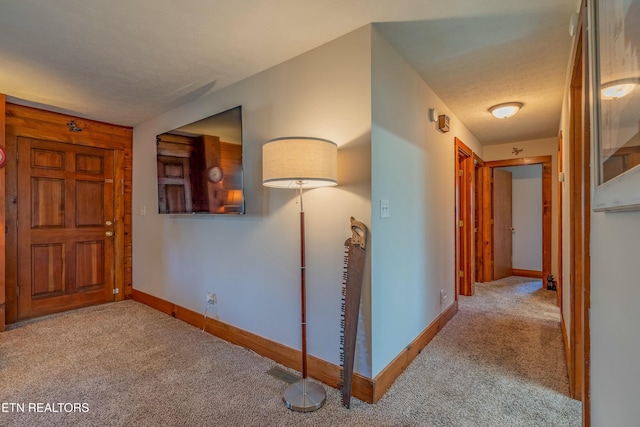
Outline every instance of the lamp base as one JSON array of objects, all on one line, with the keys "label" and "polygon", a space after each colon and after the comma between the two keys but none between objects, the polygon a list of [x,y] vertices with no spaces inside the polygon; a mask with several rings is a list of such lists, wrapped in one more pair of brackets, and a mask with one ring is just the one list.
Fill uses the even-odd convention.
[{"label": "lamp base", "polygon": [[287,408],[293,411],[302,412],[312,412],[322,407],[326,400],[326,393],[324,389],[320,384],[314,383],[306,379],[302,379],[297,382],[290,385],[285,391],[283,396],[283,400]]}]

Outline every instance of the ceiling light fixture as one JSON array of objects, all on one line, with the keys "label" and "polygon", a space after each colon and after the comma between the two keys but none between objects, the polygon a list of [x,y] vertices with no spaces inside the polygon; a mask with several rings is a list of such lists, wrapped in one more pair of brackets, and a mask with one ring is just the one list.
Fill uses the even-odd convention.
[{"label": "ceiling light fixture", "polygon": [[505,103],[496,105],[490,108],[489,107],[489,112],[495,116],[496,118],[503,119],[510,117],[516,114],[523,105],[522,103],[516,102]]},{"label": "ceiling light fixture", "polygon": [[629,94],[637,85],[640,79],[636,78],[627,78],[629,79],[624,79],[612,81],[601,85],[601,96],[603,100],[615,100],[623,97]]}]

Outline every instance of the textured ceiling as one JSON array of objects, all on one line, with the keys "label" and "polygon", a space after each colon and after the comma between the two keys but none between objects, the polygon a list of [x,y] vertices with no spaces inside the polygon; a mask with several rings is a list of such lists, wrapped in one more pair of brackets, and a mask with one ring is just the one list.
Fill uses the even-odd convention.
[{"label": "textured ceiling", "polygon": [[[570,51],[569,20],[578,0],[258,0],[193,0],[182,2],[171,0],[102,1],[98,0],[3,0],[0,5],[0,92],[9,95],[11,101],[38,106],[116,124],[133,125],[282,62],[369,23],[373,22],[478,139],[485,143],[509,142],[555,136],[559,125],[563,88]],[[523,111],[513,118],[497,121],[486,111],[491,105],[508,101],[524,102]]]}]

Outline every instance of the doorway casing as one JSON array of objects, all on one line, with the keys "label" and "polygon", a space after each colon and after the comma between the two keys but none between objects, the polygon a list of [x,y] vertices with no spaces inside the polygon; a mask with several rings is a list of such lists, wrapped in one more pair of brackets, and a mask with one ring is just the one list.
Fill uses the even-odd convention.
[{"label": "doorway casing", "polygon": [[484,244],[484,281],[493,281],[493,232],[492,183],[493,169],[500,167],[533,165],[542,164],[542,272],[543,286],[546,278],[551,272],[551,261],[552,243],[551,239],[552,223],[552,156],[538,156],[533,157],[492,161],[485,161],[484,166],[483,193],[483,210],[484,214],[482,220],[485,239]]},{"label": "doorway casing", "polygon": [[459,138],[455,137],[455,227],[455,271],[456,295],[470,296],[474,294],[475,272],[475,240],[472,236],[475,220],[475,169],[473,153],[471,149],[462,142]]}]

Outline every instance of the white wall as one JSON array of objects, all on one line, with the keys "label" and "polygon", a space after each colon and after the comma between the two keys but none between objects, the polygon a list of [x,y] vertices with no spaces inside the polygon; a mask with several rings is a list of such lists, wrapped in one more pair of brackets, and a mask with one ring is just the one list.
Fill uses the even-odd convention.
[{"label": "white wall", "polygon": [[[133,230],[134,288],[199,312],[204,311],[206,292],[217,292],[217,318],[258,335],[300,349],[299,254],[299,209],[294,191],[264,188],[261,183],[261,145],[270,138],[288,136],[316,136],[332,140],[339,145],[339,187],[309,190],[304,196],[307,237],[308,353],[335,364],[339,364],[339,343],[343,245],[350,232],[349,216],[371,225],[371,162],[370,153],[371,97],[371,50],[370,25],[284,63],[145,122],[134,129]],[[155,135],[238,105],[243,107],[245,189],[247,212],[245,216],[217,217],[167,216],[157,214]],[[355,370],[366,376],[371,376],[370,276],[367,272],[364,287],[364,300]],[[146,216],[139,215],[146,206]]]},{"label": "white wall", "polygon": [[640,303],[640,212],[618,213],[593,213],[591,217],[591,315],[590,319],[591,337],[591,403],[592,425],[619,427],[638,425],[640,418],[640,406],[638,402],[640,394],[640,311],[638,307]]},{"label": "white wall", "polygon": [[[295,348],[300,348],[298,213],[294,191],[266,189],[261,184],[261,144],[272,138],[290,135],[317,136],[333,140],[339,145],[339,186],[305,192],[307,231],[308,331],[309,353],[332,363],[339,364],[339,330],[343,243],[349,235],[349,216],[353,216],[371,227],[370,258],[365,274],[355,371],[373,379],[454,300],[454,139],[456,135],[477,153],[482,146],[398,53],[369,25],[319,48],[141,124],[134,129],[134,214],[147,206],[147,216],[134,215],[134,288],[197,311],[203,311],[207,291],[218,293],[217,318],[235,326]],[[244,156],[247,215],[228,217],[157,216],[155,135],[238,105],[243,105]],[[451,132],[442,135],[428,119],[429,107],[451,116]],[[391,202],[391,218],[382,220],[379,214],[380,198]],[[444,288],[449,298],[440,306],[439,291]]]},{"label": "white wall", "polygon": [[518,269],[538,271],[542,271],[542,164],[499,168],[512,173],[512,226],[515,230],[513,234],[512,257],[512,264],[514,269]]},{"label": "white wall", "polygon": [[[373,376],[377,375],[446,308],[454,301],[455,202],[454,195],[454,137],[458,137],[475,151],[481,150],[479,143],[417,74],[377,31],[374,26],[372,38],[372,230],[372,306]],[[442,114],[448,114],[451,119],[451,131],[443,135],[428,118],[429,108],[435,108]],[[390,218],[380,219],[380,203],[382,199],[390,201]],[[440,289],[444,289],[449,297],[441,307],[439,297]]]},{"label": "white wall", "polygon": [[[558,167],[557,162],[558,138],[547,138],[543,139],[523,141],[503,144],[484,145],[482,159],[488,161],[522,158],[552,155],[552,194],[551,203],[552,207],[551,258],[551,271],[554,277],[558,278],[558,202]],[[514,147],[524,150],[517,155],[512,152]],[[563,267],[566,267],[566,263],[563,263]]]}]

